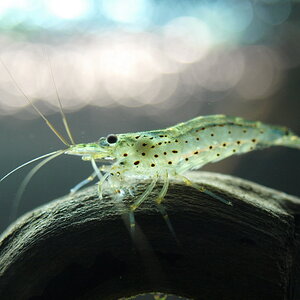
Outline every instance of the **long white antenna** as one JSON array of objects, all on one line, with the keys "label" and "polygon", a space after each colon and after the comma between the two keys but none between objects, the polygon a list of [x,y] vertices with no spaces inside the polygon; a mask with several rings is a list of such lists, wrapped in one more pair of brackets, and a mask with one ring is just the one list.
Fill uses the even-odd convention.
[{"label": "long white antenna", "polygon": [[60,111],[65,129],[70,140],[73,145],[75,144],[75,142],[72,134],[65,114],[63,110],[61,99],[60,99],[56,83],[53,75],[53,71],[52,67],[48,53],[44,47],[45,56],[46,54],[47,59],[50,69],[51,76],[54,88],[55,88],[57,98],[59,105]]},{"label": "long white antenna", "polygon": [[[56,151],[47,155],[48,157],[43,160],[34,167],[26,176],[22,182],[18,190],[15,198],[13,202],[13,206],[11,216],[10,214],[10,219],[11,221],[15,220],[17,212],[21,199],[22,196],[29,182],[39,169],[40,169],[46,164],[55,158],[64,153],[64,150],[59,150],[61,151]],[[46,156],[45,155],[41,157],[39,157],[39,159]]]},{"label": "long white antenna", "polygon": [[61,154],[65,152],[65,150],[58,150],[38,157],[26,162],[19,166],[14,169],[8,173],[0,179],[0,184],[3,181],[12,174],[22,168],[34,162],[44,158],[48,157],[52,155],[57,155],[55,154],[61,153]]},{"label": "long white antenna", "polygon": [[67,146],[68,146],[69,148],[70,144],[62,135],[54,126],[41,112],[35,105],[32,100],[30,100],[17,83],[11,72],[9,70],[4,62],[0,56],[0,60],[3,66],[4,67],[11,78],[16,87],[19,91],[31,105],[35,110],[42,118],[46,123],[47,125],[61,141],[63,143]]}]

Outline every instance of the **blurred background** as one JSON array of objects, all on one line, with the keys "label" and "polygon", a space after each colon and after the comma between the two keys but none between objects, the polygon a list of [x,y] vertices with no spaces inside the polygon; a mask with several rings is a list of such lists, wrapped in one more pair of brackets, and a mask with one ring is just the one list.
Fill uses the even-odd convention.
[{"label": "blurred background", "polygon": [[[259,0],[183,0],[179,1],[161,0],[51,0],[47,1],[21,0],[0,0],[0,56],[6,67],[0,64],[0,177],[24,162],[41,155],[64,147],[37,114],[17,88],[6,69],[7,68],[23,91],[57,127],[63,131],[54,84],[51,75],[51,70],[76,142],[90,142],[108,134],[164,128],[200,115],[217,114],[222,113],[289,127],[300,135],[300,12],[299,1]],[[300,151],[277,147],[229,158],[218,163],[205,166],[203,170],[235,175],[299,197]],[[70,189],[92,172],[90,164],[77,157],[63,156],[51,162],[36,174],[23,195],[18,215],[60,196],[67,194]],[[12,203],[20,184],[31,168],[27,167],[5,179],[0,186],[0,232],[8,226]]]}]

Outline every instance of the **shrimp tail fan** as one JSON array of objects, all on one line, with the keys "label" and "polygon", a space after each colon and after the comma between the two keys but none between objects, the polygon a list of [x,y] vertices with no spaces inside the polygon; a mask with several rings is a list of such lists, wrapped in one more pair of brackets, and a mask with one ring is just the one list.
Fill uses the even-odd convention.
[{"label": "shrimp tail fan", "polygon": [[300,138],[297,136],[293,136],[291,140],[287,143],[287,146],[294,148],[300,149]]},{"label": "shrimp tail fan", "polygon": [[280,145],[293,148],[300,149],[300,137],[295,134],[294,133],[290,131],[286,131],[285,135],[278,139],[276,142],[277,145]]}]

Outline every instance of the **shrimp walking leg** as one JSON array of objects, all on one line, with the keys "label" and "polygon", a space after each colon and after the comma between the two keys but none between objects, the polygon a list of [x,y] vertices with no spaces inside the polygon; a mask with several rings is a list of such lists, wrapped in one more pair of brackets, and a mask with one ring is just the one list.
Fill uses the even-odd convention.
[{"label": "shrimp walking leg", "polygon": [[107,173],[103,176],[102,177],[100,181],[99,179],[98,186],[98,194],[100,201],[103,197],[103,186],[104,182],[110,175],[110,173]]},{"label": "shrimp walking leg", "polygon": [[157,206],[157,208],[163,217],[170,231],[176,240],[177,240],[177,238],[173,227],[171,223],[168,215],[164,207],[161,203],[164,199],[165,195],[166,195],[168,190],[169,184],[168,172],[166,170],[164,178],[163,186],[158,196],[155,201]]},{"label": "shrimp walking leg", "polygon": [[131,205],[130,209],[133,211],[137,208],[138,208],[141,203],[143,203],[143,202],[153,190],[157,182],[158,177],[156,174],[155,176],[150,184],[140,197]]},{"label": "shrimp walking leg", "polygon": [[168,215],[163,205],[158,203],[155,204],[157,204],[157,208],[163,217],[167,225],[175,240],[178,241],[175,231],[171,223]]},{"label": "shrimp walking leg", "polygon": [[92,157],[91,159],[91,163],[95,173],[99,179],[100,181],[102,177],[102,175],[94,159]]},{"label": "shrimp walking leg", "polygon": [[163,185],[162,189],[159,194],[157,198],[156,197],[156,202],[158,205],[163,201],[168,189],[169,185],[169,183],[168,172],[166,171],[165,173]]},{"label": "shrimp walking leg", "polygon": [[156,175],[150,184],[140,197],[130,206],[129,215],[130,228],[131,232],[131,236],[134,236],[136,223],[135,222],[134,214],[134,210],[146,199],[153,190],[157,182],[158,176]]},{"label": "shrimp walking leg", "polygon": [[82,181],[80,182],[71,189],[70,190],[70,194],[72,195],[74,194],[80,189],[84,186],[91,182],[95,179],[96,175],[96,172],[93,172],[91,175]]},{"label": "shrimp walking leg", "polygon": [[200,185],[193,182],[184,176],[182,175],[177,175],[177,177],[181,178],[187,186],[190,186],[214,198],[219,201],[228,205],[232,205],[231,201],[225,199],[208,190],[204,187]]},{"label": "shrimp walking leg", "polygon": [[135,233],[135,228],[136,224],[135,219],[134,212],[133,210],[129,210],[128,215],[129,219],[130,231],[131,237],[134,237]]}]

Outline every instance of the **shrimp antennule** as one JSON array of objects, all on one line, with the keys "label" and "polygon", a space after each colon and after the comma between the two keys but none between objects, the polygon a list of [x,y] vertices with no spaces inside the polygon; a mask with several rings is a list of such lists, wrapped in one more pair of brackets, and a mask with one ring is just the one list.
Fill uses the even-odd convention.
[{"label": "shrimp antennule", "polygon": [[67,146],[68,146],[69,148],[70,144],[63,136],[54,126],[46,117],[37,107],[29,97],[28,97],[17,83],[14,77],[5,64],[1,57],[0,58],[1,63],[11,78],[16,87],[23,96],[39,115],[40,115],[47,125],[61,141],[63,143]]},{"label": "shrimp antennule", "polygon": [[60,113],[63,121],[64,127],[68,136],[70,140],[72,145],[75,145],[75,142],[68,123],[67,118],[63,110],[62,104],[58,91],[56,83],[54,78],[52,66],[48,53],[47,53],[44,48],[45,55],[46,55],[49,66],[51,76],[53,85],[55,89],[57,100],[58,100]]}]

